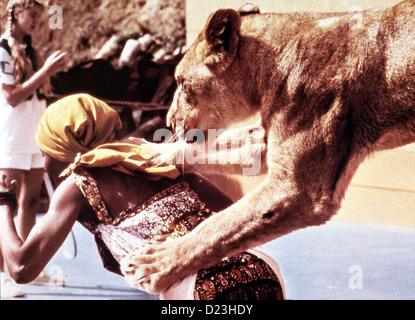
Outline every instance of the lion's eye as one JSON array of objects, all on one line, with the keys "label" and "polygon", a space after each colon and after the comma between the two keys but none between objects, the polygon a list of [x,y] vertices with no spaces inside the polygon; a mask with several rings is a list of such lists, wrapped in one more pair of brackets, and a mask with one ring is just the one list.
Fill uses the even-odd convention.
[{"label": "lion's eye", "polygon": [[194,104],[195,102],[196,97],[195,93],[191,88],[183,86],[183,90],[186,102],[189,104]]}]

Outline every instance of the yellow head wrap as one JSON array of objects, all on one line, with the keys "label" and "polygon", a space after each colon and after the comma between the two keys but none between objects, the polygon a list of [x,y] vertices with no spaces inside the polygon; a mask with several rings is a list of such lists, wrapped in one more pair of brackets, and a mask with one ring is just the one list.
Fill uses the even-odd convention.
[{"label": "yellow head wrap", "polygon": [[83,94],[79,94],[66,97],[49,106],[40,121],[37,132],[36,139],[41,149],[50,156],[60,161],[67,162],[73,162],[77,154],[87,152],[102,144],[114,141],[116,131],[121,129],[122,124],[117,112],[101,101],[89,95]]},{"label": "yellow head wrap", "polygon": [[106,167],[110,166],[117,170],[133,175],[143,175],[149,179],[156,180],[164,177],[177,178],[180,174],[174,165],[166,164],[150,165],[154,152],[144,147],[131,144],[119,143],[113,143],[116,132],[122,128],[122,123],[117,112],[102,101],[86,94],[76,94],[62,99],[49,106],[40,121],[37,132],[36,138],[40,148],[46,153],[57,160],[65,162],[73,162],[77,157],[75,165],[83,165],[87,167]]}]

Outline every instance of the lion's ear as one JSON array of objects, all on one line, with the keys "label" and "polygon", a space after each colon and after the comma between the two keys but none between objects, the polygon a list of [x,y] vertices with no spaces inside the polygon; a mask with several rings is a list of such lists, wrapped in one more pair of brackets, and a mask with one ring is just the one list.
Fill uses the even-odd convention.
[{"label": "lion's ear", "polygon": [[239,34],[241,26],[241,18],[239,13],[232,9],[220,9],[213,14],[208,21],[205,31],[205,37],[207,42],[210,47],[210,55],[205,60],[205,64],[224,63],[232,61],[237,52],[240,36]]}]

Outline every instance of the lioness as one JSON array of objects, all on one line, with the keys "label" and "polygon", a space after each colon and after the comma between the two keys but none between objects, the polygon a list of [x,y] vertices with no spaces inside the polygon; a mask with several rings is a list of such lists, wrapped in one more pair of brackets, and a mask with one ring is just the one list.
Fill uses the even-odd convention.
[{"label": "lioness", "polygon": [[205,28],[191,47],[177,68],[176,75],[178,90],[167,119],[171,125],[182,120],[187,129],[222,128],[233,122],[244,119],[259,111],[266,134],[268,176],[261,185],[229,208],[214,215],[189,234],[179,239],[137,253],[137,257],[125,265],[126,272],[133,270],[143,289],[152,293],[158,293],[175,281],[197,270],[211,265],[222,258],[279,237],[300,228],[324,224],[338,211],[347,187],[359,164],[372,152],[397,147],[415,141],[415,1],[405,1],[389,9],[364,11],[356,18],[354,13],[326,14],[297,13],[293,14],[257,14],[242,16],[233,9],[221,9],[211,16]]}]

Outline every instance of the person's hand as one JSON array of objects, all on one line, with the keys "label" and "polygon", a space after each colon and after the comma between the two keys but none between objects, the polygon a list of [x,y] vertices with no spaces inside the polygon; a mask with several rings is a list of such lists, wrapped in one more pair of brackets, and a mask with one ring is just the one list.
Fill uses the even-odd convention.
[{"label": "person's hand", "polygon": [[7,176],[3,174],[2,177],[0,185],[0,191],[7,189],[9,189],[13,192],[15,192],[16,186],[16,180],[11,181],[11,182],[9,185],[7,182]]},{"label": "person's hand", "polygon": [[16,180],[11,181],[10,185],[7,182],[7,176],[3,174],[2,177],[0,184],[0,205],[9,205],[13,212],[14,212],[17,206],[17,200],[15,192],[16,186]]},{"label": "person's hand", "polygon": [[48,76],[52,76],[57,73],[61,71],[66,67],[67,61],[66,56],[67,58],[67,53],[65,52],[60,51],[56,51],[50,55],[45,62],[43,68],[44,69]]}]

